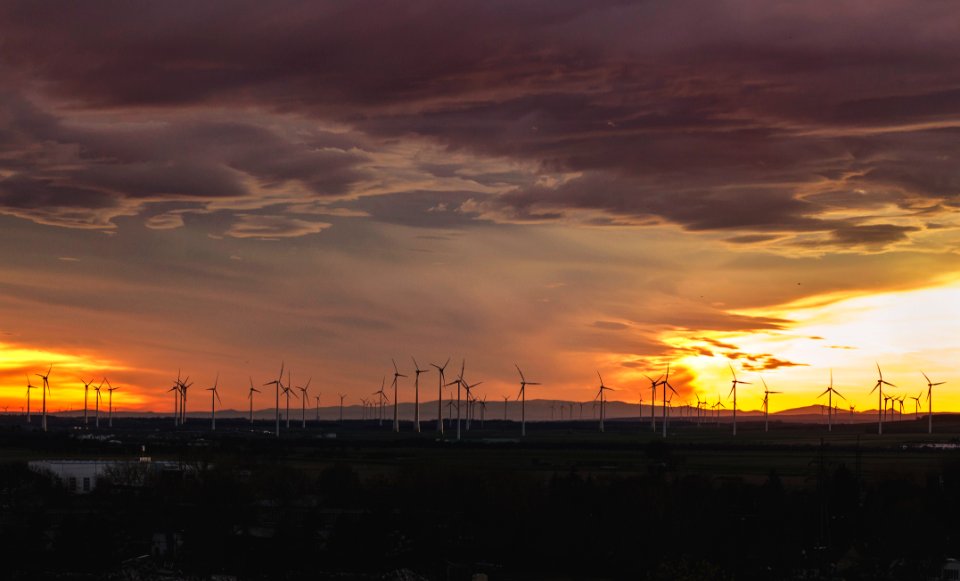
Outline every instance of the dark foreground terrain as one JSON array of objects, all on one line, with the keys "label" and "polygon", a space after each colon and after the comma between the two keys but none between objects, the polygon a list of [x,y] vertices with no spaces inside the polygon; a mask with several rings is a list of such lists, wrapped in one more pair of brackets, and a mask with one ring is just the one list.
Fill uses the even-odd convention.
[{"label": "dark foreground terrain", "polygon": [[[399,436],[376,422],[321,423],[285,431],[279,441],[266,432],[271,424],[219,419],[216,434],[199,418],[175,430],[169,420],[123,418],[110,429],[83,429],[75,419],[53,418],[48,434],[27,426],[19,416],[0,419],[0,546],[5,554],[3,579],[449,579],[581,579],[717,580],[724,579],[938,579],[945,559],[960,554],[960,451],[955,449],[960,421],[937,417],[939,433],[927,437],[923,420],[889,424],[883,437],[875,435],[875,425],[840,425],[829,435],[823,426],[774,424],[767,435],[759,422],[743,424],[735,440],[729,426],[674,422],[667,441],[654,436],[645,422],[611,421],[602,435],[591,422],[528,424],[529,436],[520,443],[517,424],[487,421],[482,430],[476,421],[460,442],[437,439],[432,421],[417,435],[407,423]],[[69,483],[27,466],[29,460],[119,460],[87,495],[71,492]]]}]

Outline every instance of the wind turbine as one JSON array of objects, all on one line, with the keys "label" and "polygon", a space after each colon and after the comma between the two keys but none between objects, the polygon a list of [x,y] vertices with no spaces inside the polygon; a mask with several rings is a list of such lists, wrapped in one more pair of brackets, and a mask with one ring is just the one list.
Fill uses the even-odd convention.
[{"label": "wind turbine", "polygon": [[398,393],[398,379],[402,377],[406,378],[407,376],[399,373],[395,360],[391,359],[395,370],[392,384],[394,396],[394,407],[393,430],[397,434],[400,430],[399,425],[398,404],[399,406]]},{"label": "wind turbine", "polygon": [[[773,394],[777,394],[782,393],[777,391],[771,391],[769,390],[764,378],[761,375],[761,381],[763,382],[764,390],[763,404],[764,412],[765,428],[765,432],[768,432],[768,424],[769,402],[769,395]],[[831,380],[831,386],[832,384],[832,378]],[[699,397],[698,400],[699,403]]]},{"label": "wind turbine", "polygon": [[373,395],[377,395],[378,397],[379,412],[378,417],[378,425],[382,426],[383,416],[383,411],[384,401],[390,401],[384,390],[385,386],[385,376],[382,379],[382,384],[380,390],[376,392],[373,392]]},{"label": "wind turbine", "polygon": [[30,380],[29,376],[27,376],[27,380],[26,393],[27,397],[26,414],[26,419],[27,423],[31,423],[31,413],[30,409],[31,397],[30,390],[37,388],[39,386],[33,386]]},{"label": "wind turbine", "polygon": [[456,406],[457,410],[456,431],[456,438],[459,442],[461,438],[461,388],[463,384],[463,376],[465,365],[465,360],[463,360],[460,372],[457,379],[447,384],[447,386],[457,384],[457,395]]},{"label": "wind turbine", "polygon": [[927,382],[928,389],[926,398],[928,403],[928,434],[932,434],[932,402],[933,396],[932,387],[941,385],[947,382],[939,382],[933,383],[925,373],[921,372]]},{"label": "wind turbine", "polygon": [[731,393],[733,397],[733,435],[736,436],[737,430],[737,388],[738,384],[749,384],[750,382],[741,381],[737,379],[732,365],[728,363],[732,376],[732,387],[728,398],[729,400]]},{"label": "wind turbine", "polygon": [[826,390],[819,395],[818,398],[828,394],[828,431],[832,431],[832,417],[834,412],[832,400],[832,396],[835,394],[843,400],[847,401],[845,397],[833,388],[832,369],[830,372],[830,383]]},{"label": "wind turbine", "polygon": [[521,436],[525,436],[525,387],[528,385],[540,385],[540,383],[532,382],[527,382],[522,372],[517,364],[515,364],[521,379],[520,382],[520,391],[517,399],[521,399]]},{"label": "wind turbine", "polygon": [[894,385],[884,380],[878,363],[877,362],[878,378],[876,384],[870,393],[871,395],[874,391],[878,391],[878,435],[882,435],[883,417],[883,413],[885,410],[881,407],[883,404],[883,384],[892,387],[897,387]]},{"label": "wind turbine", "polygon": [[509,399],[509,395],[505,395],[507,396],[502,396],[504,400],[504,422],[508,421],[507,420],[508,404]]},{"label": "wind turbine", "polygon": [[339,410],[339,423],[342,424],[343,422],[343,405],[346,395],[341,393],[342,394],[338,394],[340,399]]},{"label": "wind turbine", "polygon": [[184,425],[186,421],[187,417],[186,413],[187,393],[188,389],[194,384],[188,383],[189,379],[189,376],[181,382],[180,392],[181,396],[180,413],[180,425]]},{"label": "wind turbine", "polygon": [[484,428],[485,417],[486,401],[486,394],[479,402],[481,412],[481,430],[485,429]]},{"label": "wind turbine", "polygon": [[320,397],[323,393],[319,393],[315,396],[316,406],[316,422],[318,422],[319,424],[320,418]]},{"label": "wind turbine", "polygon": [[599,371],[597,372],[600,382],[597,394],[594,399],[597,400],[599,397],[600,407],[600,415],[599,430],[602,434],[604,431],[605,407],[605,400],[604,391],[613,391],[614,389],[605,385]]},{"label": "wind turbine", "polygon": [[88,398],[89,386],[93,383],[94,379],[91,379],[88,383],[81,378],[80,377],[80,381],[84,384],[84,426],[88,425]]},{"label": "wind turbine", "polygon": [[[290,428],[290,396],[292,392],[293,388],[291,376],[291,372],[288,368],[287,372],[288,376],[288,380],[287,384],[283,387],[283,391],[286,397],[286,415],[285,419],[286,423],[286,429],[289,430]],[[297,398],[296,394],[294,393],[294,397]]]},{"label": "wind turbine", "polygon": [[657,385],[660,385],[663,375],[659,376],[655,381],[648,375],[644,374],[644,377],[650,381],[651,397],[651,429],[654,434],[656,433],[656,419],[655,414],[656,392]]},{"label": "wind turbine", "polygon": [[423,373],[429,372],[429,369],[420,369],[418,364],[415,359],[416,358],[411,357],[414,363],[415,373],[415,391],[414,426],[415,432],[419,433],[421,432],[420,419],[419,390],[419,375]]},{"label": "wind turbine", "polygon": [[114,387],[110,384],[109,380],[105,378],[105,380],[108,386],[107,390],[108,392],[108,427],[112,427],[112,410],[113,412],[112,403],[112,393],[120,388],[118,387]]},{"label": "wind turbine", "polygon": [[[284,364],[282,361],[280,372],[277,379],[263,384],[264,386],[273,385],[275,386],[275,412],[276,420],[275,435],[278,439],[280,436],[280,427],[279,396],[282,385],[282,377],[284,369]],[[252,392],[251,394],[251,400],[252,398]]]},{"label": "wind turbine", "polygon": [[216,428],[216,414],[215,416],[216,409],[216,404],[220,399],[217,387],[218,387],[219,373],[217,373],[214,385],[210,388],[205,389],[211,392],[211,428],[214,432]]},{"label": "wind turbine", "polygon": [[309,387],[312,377],[310,377],[304,387],[298,385],[296,389],[300,390],[301,394],[302,420],[302,429],[306,429],[305,410],[305,406],[308,399],[308,391]]},{"label": "wind turbine", "polygon": [[96,429],[99,429],[99,404],[102,398],[101,389],[103,383],[106,378],[99,383],[99,385],[95,387],[95,425]]},{"label": "wind turbine", "polygon": [[469,430],[472,416],[472,412],[471,409],[473,404],[471,402],[477,403],[479,401],[472,395],[472,389],[482,384],[483,381],[472,384],[470,384],[464,380],[463,385],[466,391],[467,402],[468,402],[467,412],[466,429]]},{"label": "wind turbine", "polygon": [[[678,394],[674,388],[669,382],[670,364],[668,363],[667,369],[664,378],[660,383],[662,387],[663,406],[662,437],[667,438],[667,388],[674,394]],[[671,400],[672,402],[672,395]]]},{"label": "wind turbine", "polygon": [[248,393],[249,405],[249,420],[252,426],[254,422],[253,416],[254,398],[254,393],[260,393],[260,390],[256,389],[253,384],[252,377],[248,377],[250,385]]},{"label": "wind turbine", "polygon": [[442,367],[434,363],[429,364],[438,370],[438,405],[437,430],[440,435],[444,433],[442,399],[443,401],[442,392],[442,388],[444,387],[445,377],[445,369],[450,361],[449,357]]},{"label": "wind turbine", "polygon": [[42,427],[43,431],[47,431],[47,418],[46,401],[47,395],[50,390],[48,378],[52,370],[52,364],[46,374],[36,374],[37,376],[42,378],[42,394],[43,398],[42,409]]},{"label": "wind turbine", "polygon": [[179,423],[179,412],[180,392],[180,388],[179,377],[177,382],[171,387],[166,392],[174,392],[174,409],[173,413],[175,425],[176,427]]}]

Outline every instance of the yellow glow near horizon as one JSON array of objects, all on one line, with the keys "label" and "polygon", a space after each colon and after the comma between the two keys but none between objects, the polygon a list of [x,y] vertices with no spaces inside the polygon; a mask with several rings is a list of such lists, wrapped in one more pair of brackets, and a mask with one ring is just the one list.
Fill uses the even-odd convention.
[{"label": "yellow glow near horizon", "polygon": [[[775,317],[791,321],[784,330],[751,333],[689,332],[665,338],[668,343],[680,349],[700,347],[712,350],[714,355],[692,354],[681,357],[677,363],[694,371],[693,387],[713,401],[718,395],[726,399],[730,388],[729,355],[740,379],[752,382],[738,389],[738,408],[759,410],[763,390],[758,371],[745,369],[757,365],[739,356],[747,365],[741,365],[736,355],[756,356],[767,353],[777,359],[800,364],[761,371],[771,390],[785,392],[771,397],[771,411],[826,402],[815,398],[827,387],[832,368],[835,388],[860,410],[875,408],[877,402],[868,394],[876,379],[875,361],[880,363],[885,379],[898,386],[889,390],[890,394],[912,396],[927,389],[920,370],[924,371],[935,381],[949,381],[936,395],[936,410],[960,409],[960,395],[952,395],[950,383],[954,383],[953,365],[960,355],[957,322],[960,318],[960,282],[951,282],[938,287],[874,294],[864,296],[820,297],[768,309],[740,311],[743,315]],[[709,341],[717,341],[737,347],[726,351]]]},{"label": "yellow glow near horizon", "polygon": [[[82,378],[89,380],[96,378],[98,384],[105,372],[123,372],[131,369],[117,362],[89,354],[74,354],[42,348],[0,343],[0,406],[7,407],[9,413],[25,406],[26,380],[37,386],[42,385],[42,380],[37,374],[45,373],[49,367],[53,366],[50,376],[51,393],[47,400],[52,410],[82,408],[84,389]],[[142,396],[142,390],[126,383],[114,392],[114,409],[138,407],[148,400]],[[41,396],[38,389],[31,395],[32,402],[40,402]],[[94,408],[91,385],[89,405]],[[98,375],[91,375],[95,369]]]}]

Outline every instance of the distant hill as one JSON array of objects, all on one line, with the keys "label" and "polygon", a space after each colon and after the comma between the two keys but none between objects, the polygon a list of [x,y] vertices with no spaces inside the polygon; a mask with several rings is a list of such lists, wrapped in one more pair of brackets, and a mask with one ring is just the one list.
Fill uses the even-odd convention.
[{"label": "distant hill", "polygon": [[[526,402],[526,420],[531,422],[569,420],[599,421],[599,404],[554,400],[533,399]],[[807,423],[826,423],[827,418],[820,405],[812,405],[770,413],[770,421],[785,421]],[[651,405],[640,405],[619,401],[612,401],[605,404],[607,420],[650,418]],[[877,410],[866,410],[852,414],[841,408],[833,419],[839,423],[876,421]],[[376,418],[380,408],[363,410],[362,406],[345,404],[343,408],[344,419]],[[504,403],[501,399],[497,401],[487,401],[485,414],[488,419],[504,419]],[[670,418],[697,419],[697,410],[692,405],[669,408]],[[172,417],[172,412],[127,411],[114,411],[115,417]],[[437,413],[437,400],[421,402],[421,422],[434,421]],[[319,419],[329,421],[339,419],[339,406],[322,406],[319,411]],[[506,404],[506,417],[510,420],[520,420],[521,403],[511,399]],[[402,402],[398,408],[400,420],[409,421],[414,418],[414,404]],[[246,410],[224,409],[217,412],[217,418],[245,418],[250,413]],[[276,418],[275,408],[254,409],[254,417],[260,421]],[[762,410],[738,410],[738,418],[745,420],[763,419]],[[210,410],[188,408],[188,417],[195,420],[210,419]],[[290,414],[291,422],[300,421],[302,409],[291,400]],[[712,410],[701,410],[701,421],[716,421],[716,413]],[[82,416],[82,409],[50,412],[59,416]],[[308,421],[317,419],[317,408],[307,406],[305,415]],[[444,400],[442,404],[444,416],[451,412],[456,417],[455,406]],[[384,420],[393,421],[393,405],[384,405]],[[720,421],[727,422],[732,420],[732,410],[720,410]],[[658,406],[653,409],[659,423],[663,414],[662,408]],[[474,403],[474,417],[480,420],[481,406]],[[466,402],[461,402],[461,416],[466,417]],[[101,408],[101,422],[108,415]],[[280,413],[285,416],[286,410],[283,406]],[[903,418],[913,418],[912,413]]]}]

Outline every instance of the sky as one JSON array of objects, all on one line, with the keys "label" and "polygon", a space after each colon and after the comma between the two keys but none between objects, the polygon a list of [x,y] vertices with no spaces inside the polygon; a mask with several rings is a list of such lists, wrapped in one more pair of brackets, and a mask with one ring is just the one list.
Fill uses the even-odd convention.
[{"label": "sky", "polygon": [[[119,410],[166,410],[178,369],[203,389],[219,378],[224,407],[245,409],[248,386],[273,380],[282,362],[328,406],[343,392],[349,405],[377,390],[395,358],[403,373],[449,358],[492,399],[517,392],[516,362],[534,382],[527,398],[590,400],[596,392],[599,370],[617,400],[635,402],[668,366],[680,399],[727,397],[731,366],[742,380],[737,407],[759,409],[763,380],[775,391],[770,411],[812,404],[829,381],[861,411],[877,405],[869,393],[880,365],[897,394],[912,396],[926,388],[921,370],[938,382],[937,408],[960,410],[957,323],[960,318],[960,17],[949,1],[690,1],[286,2],[1,2],[0,16],[0,407],[21,410],[27,377],[51,366],[51,409],[77,409],[85,380],[109,378]],[[437,376],[427,373],[421,399],[437,397]],[[400,401],[412,401],[412,380],[400,379]]]}]

